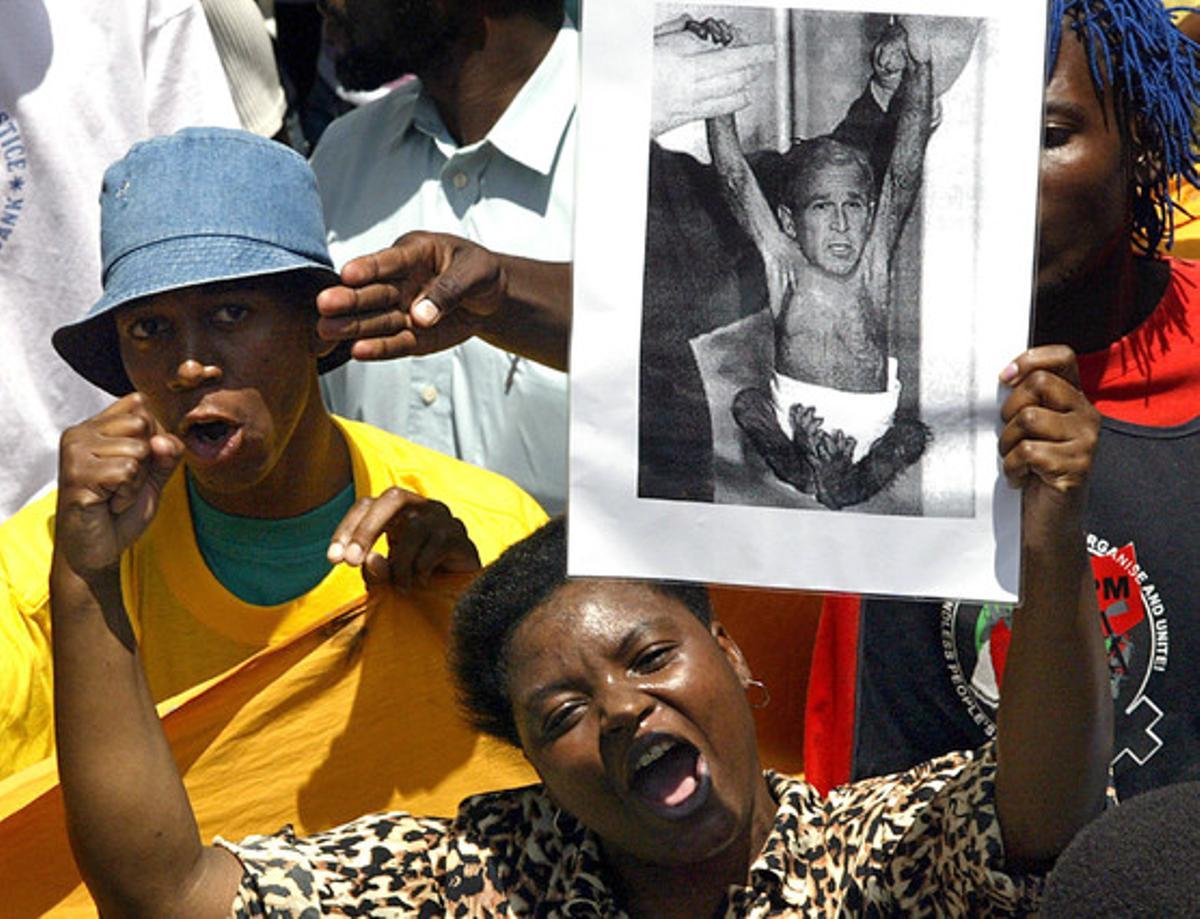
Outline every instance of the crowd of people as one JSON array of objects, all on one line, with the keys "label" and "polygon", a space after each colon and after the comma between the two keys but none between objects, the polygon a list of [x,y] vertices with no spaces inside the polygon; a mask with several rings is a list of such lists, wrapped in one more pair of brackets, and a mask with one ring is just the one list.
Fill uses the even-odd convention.
[{"label": "crowd of people", "polygon": [[[1094,820],[1146,790],[1197,792],[1200,732],[1191,667],[1200,647],[1189,601],[1200,591],[1187,532],[1200,507],[1193,472],[1200,457],[1200,267],[1168,255],[1181,187],[1199,184],[1200,46],[1158,0],[1050,0],[1035,302],[1030,348],[996,373],[1006,392],[997,422],[999,464],[1022,497],[1022,601],[1016,608],[826,597],[804,719],[804,778],[764,768],[753,709],[769,695],[703,585],[566,577],[566,436],[579,13],[559,0],[277,0],[278,48],[321,48],[346,91],[391,90],[331,121],[305,159],[319,70],[268,67],[271,40],[255,3],[125,0],[93,11],[11,0],[0,63],[0,305],[17,335],[1,378],[5,431],[0,461],[0,830],[58,779],[47,814],[103,915],[441,915],[502,916],[1068,915],[1090,892],[1087,871],[1053,875],[1058,856],[1111,833],[1162,833],[1162,817]],[[708,121],[711,166],[651,146],[650,165],[709,183],[738,250],[758,252],[755,308],[799,317],[807,285],[834,291],[832,326],[875,296],[921,180],[910,164],[928,142],[939,66],[918,18],[896,17],[876,50],[889,95],[863,93],[880,123],[903,121],[886,158],[847,129],[788,155],[814,158],[793,190],[797,229],[770,208],[732,117],[753,95],[766,55],[700,12],[655,34],[698,78],[655,95],[654,134],[690,119]],[[799,447],[800,419],[744,399],[738,420],[778,475],[833,505],[850,499]],[[803,232],[809,186],[835,183],[860,224],[861,246],[830,249]],[[775,343],[779,372],[805,376],[806,324],[796,320]],[[877,347],[848,355],[843,371],[885,381],[889,354]],[[666,495],[704,491],[704,460],[662,485]],[[915,463],[925,435],[911,430],[891,463]],[[776,646],[795,640],[789,618],[769,618]],[[280,818],[272,825],[236,826],[237,811]],[[888,234],[871,229],[876,207],[889,213]],[[648,223],[670,224],[652,196]]]}]

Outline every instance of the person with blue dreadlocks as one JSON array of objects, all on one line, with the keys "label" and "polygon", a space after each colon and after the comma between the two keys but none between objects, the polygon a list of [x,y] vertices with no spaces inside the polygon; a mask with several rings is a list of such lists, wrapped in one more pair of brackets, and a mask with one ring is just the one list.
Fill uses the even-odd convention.
[{"label": "person with blue dreadlocks", "polygon": [[[1054,354],[1078,369],[1073,379],[1103,416],[1085,523],[1101,633],[1105,641],[1117,727],[1112,772],[1121,797],[1200,775],[1200,696],[1195,675],[1200,664],[1200,571],[1195,523],[1200,512],[1200,264],[1157,254],[1170,242],[1176,220],[1187,218],[1171,195],[1197,183],[1198,138],[1194,120],[1200,98],[1200,47],[1178,28],[1159,0],[1051,0],[1050,5],[1033,346],[1020,362]],[[1021,615],[951,600],[936,604],[842,597],[826,599],[809,688],[805,772],[820,788],[901,769],[945,751],[978,745],[997,732],[996,689],[1002,689],[1010,642],[1022,629]],[[1021,423],[1037,431],[1045,419],[1028,411]]]}]

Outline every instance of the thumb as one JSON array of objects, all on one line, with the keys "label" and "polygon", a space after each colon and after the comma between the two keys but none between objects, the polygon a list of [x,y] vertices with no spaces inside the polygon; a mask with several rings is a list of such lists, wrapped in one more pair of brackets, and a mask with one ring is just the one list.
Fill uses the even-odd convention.
[{"label": "thumb", "polygon": [[149,482],[156,492],[160,493],[182,458],[184,447],[179,438],[161,430],[150,438],[151,455]]},{"label": "thumb", "polygon": [[455,251],[446,266],[414,299],[409,312],[416,326],[426,328],[433,326],[444,316],[461,308],[475,315],[486,315],[494,312],[499,303],[502,281],[500,263],[493,254],[479,247],[470,246]]},{"label": "thumb", "polygon": [[419,295],[417,299],[410,308],[410,315],[415,325],[424,328],[433,327],[440,319],[443,312],[431,296],[432,291],[426,291]]}]

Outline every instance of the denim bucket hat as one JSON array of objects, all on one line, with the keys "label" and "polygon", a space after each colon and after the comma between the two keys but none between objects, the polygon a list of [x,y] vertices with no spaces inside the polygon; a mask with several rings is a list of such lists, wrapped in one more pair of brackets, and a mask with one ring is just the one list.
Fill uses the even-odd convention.
[{"label": "denim bucket hat", "polygon": [[[318,271],[337,281],[325,241],[325,228],[314,174],[302,156],[276,142],[242,131],[222,128],[186,128],[176,133],[138,143],[106,171],[100,192],[103,294],[81,321],[56,329],[51,340],[56,350],[81,376],[117,397],[133,390],[122,364],[112,311],[138,298],[196,285],[303,270]],[[343,344],[319,361],[321,373],[347,361],[350,350]]]}]

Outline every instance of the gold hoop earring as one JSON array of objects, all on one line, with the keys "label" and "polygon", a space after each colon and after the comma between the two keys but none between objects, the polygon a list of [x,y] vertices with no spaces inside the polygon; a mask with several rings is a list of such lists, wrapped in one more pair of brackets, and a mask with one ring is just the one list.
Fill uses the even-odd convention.
[{"label": "gold hoop earring", "polygon": [[771,698],[769,690],[762,681],[754,678],[751,678],[746,681],[745,688],[748,690],[751,686],[759,690],[760,696],[758,701],[748,703],[753,709],[762,709],[769,705]]}]

